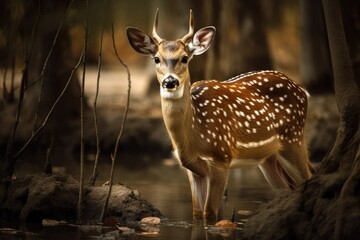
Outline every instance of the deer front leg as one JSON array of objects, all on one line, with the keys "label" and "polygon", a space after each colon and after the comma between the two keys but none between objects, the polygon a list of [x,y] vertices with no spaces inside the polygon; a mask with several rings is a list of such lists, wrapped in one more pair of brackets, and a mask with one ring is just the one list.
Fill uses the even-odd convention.
[{"label": "deer front leg", "polygon": [[193,216],[193,220],[195,221],[199,220],[203,220],[203,214],[207,193],[207,177],[205,176],[200,176],[196,174],[189,170],[187,170],[189,180],[191,189],[192,196]]},{"label": "deer front leg", "polygon": [[210,167],[210,174],[208,180],[208,190],[205,204],[204,215],[204,220],[206,224],[211,224],[216,222],[218,213],[221,203],[222,198],[227,182],[228,174],[229,170],[229,166],[218,166],[214,165]]},{"label": "deer front leg", "polygon": [[206,162],[196,157],[194,159],[183,157],[181,157],[182,153],[181,151],[176,151],[182,165],[187,171],[192,195],[193,213],[193,217],[194,221],[203,219],[203,213],[208,192],[208,184],[209,168]]}]

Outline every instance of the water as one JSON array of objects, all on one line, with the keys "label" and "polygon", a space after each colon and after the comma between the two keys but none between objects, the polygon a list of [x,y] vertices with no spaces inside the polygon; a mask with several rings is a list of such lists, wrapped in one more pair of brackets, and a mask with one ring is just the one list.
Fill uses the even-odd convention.
[{"label": "water", "polygon": [[[163,221],[159,226],[149,229],[136,223],[129,223],[130,232],[123,234],[114,227],[103,227],[93,224],[81,225],[81,226],[69,223],[56,226],[46,227],[39,224],[32,224],[6,223],[1,226],[0,239],[117,239],[145,239],[150,237],[154,239],[234,239],[240,239],[242,226],[247,221],[247,217],[235,213],[235,221],[238,227],[234,230],[227,230],[210,227],[204,228],[203,224],[193,224],[190,188],[185,172],[171,160],[157,161],[152,167],[142,168],[124,168],[130,165],[125,162],[137,161],[137,166],[141,166],[141,161],[150,161],[149,156],[123,156],[118,160],[124,162],[116,167],[114,179],[114,183],[120,182],[139,191],[141,195],[159,209],[168,220]],[[238,213],[238,211],[253,212],[264,202],[272,197],[272,191],[257,168],[231,170],[228,183],[228,197],[223,199],[221,211],[223,219],[231,219],[233,212]],[[21,162],[16,170],[17,176],[22,176],[29,173],[34,173],[42,171],[42,163],[32,158],[26,162]],[[102,161],[99,167],[99,176],[96,182],[100,185],[107,181],[110,165],[110,161]],[[77,160],[69,160],[64,167],[55,167],[57,171],[65,171],[78,178]],[[92,162],[87,161],[85,167],[85,175],[89,175],[92,170]],[[142,234],[152,234],[146,237]]]}]

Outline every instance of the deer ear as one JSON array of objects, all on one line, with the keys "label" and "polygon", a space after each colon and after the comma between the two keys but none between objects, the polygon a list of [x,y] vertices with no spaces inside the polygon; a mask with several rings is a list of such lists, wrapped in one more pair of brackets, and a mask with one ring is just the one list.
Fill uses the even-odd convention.
[{"label": "deer ear", "polygon": [[155,55],[155,54],[157,50],[157,46],[152,38],[147,34],[135,28],[128,27],[126,31],[127,33],[128,40],[131,46],[138,52],[145,55]]},{"label": "deer ear", "polygon": [[190,52],[194,55],[199,55],[203,53],[208,50],[215,35],[216,31],[215,27],[211,26],[200,29],[196,32],[191,42],[188,44],[188,48]]}]

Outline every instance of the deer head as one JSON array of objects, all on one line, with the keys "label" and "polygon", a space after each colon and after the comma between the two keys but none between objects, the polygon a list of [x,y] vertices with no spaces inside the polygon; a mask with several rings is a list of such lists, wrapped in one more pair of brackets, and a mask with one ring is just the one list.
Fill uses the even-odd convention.
[{"label": "deer head", "polygon": [[157,34],[158,14],[159,10],[157,10],[155,16],[153,27],[152,36],[150,36],[142,31],[131,27],[127,28],[127,35],[129,42],[134,49],[141,54],[151,56],[155,62],[157,78],[160,84],[160,91],[162,99],[177,99],[182,98],[185,90],[189,90],[190,86],[189,62],[194,55],[199,55],[205,52],[210,46],[216,31],[213,26],[206,27],[199,30],[194,34],[193,12],[190,9],[189,26],[189,31],[185,36],[180,39],[170,41],[163,39]]}]

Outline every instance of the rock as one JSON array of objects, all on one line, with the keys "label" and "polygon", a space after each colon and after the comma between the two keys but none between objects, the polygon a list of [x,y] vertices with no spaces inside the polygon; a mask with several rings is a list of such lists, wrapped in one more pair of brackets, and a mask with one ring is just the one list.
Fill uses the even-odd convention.
[{"label": "rock", "polygon": [[[152,205],[137,194],[132,190],[122,185],[113,185],[112,190],[112,194],[110,198],[107,211],[106,216],[115,217],[119,222],[134,221],[140,221],[142,218],[150,216],[161,216],[161,213]],[[87,195],[86,206],[82,213],[84,213],[83,217],[86,219],[98,219],[101,213],[103,203],[108,192],[108,186],[103,187],[92,187]]]},{"label": "rock", "polygon": [[142,219],[141,220],[141,224],[148,224],[155,225],[160,224],[161,220],[160,218],[156,217],[146,217]]},{"label": "rock", "polygon": [[[43,219],[50,219],[58,221],[64,220],[76,220],[77,216],[77,207],[79,188],[79,182],[70,175],[62,174],[55,174],[51,175],[41,174],[35,174],[9,181],[2,181],[1,184],[8,185],[8,195],[0,197],[5,200],[0,205],[0,214],[3,220],[10,219],[17,219],[28,222],[42,222]],[[105,216],[107,218],[115,218],[118,222],[127,221],[139,221],[145,217],[151,216],[162,217],[160,211],[144,199],[136,192],[122,185],[114,185]],[[84,202],[82,212],[82,220],[99,220],[104,202],[108,191],[108,186],[102,187],[88,187],[84,188]]]}]

